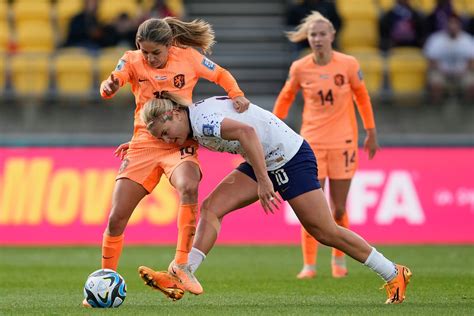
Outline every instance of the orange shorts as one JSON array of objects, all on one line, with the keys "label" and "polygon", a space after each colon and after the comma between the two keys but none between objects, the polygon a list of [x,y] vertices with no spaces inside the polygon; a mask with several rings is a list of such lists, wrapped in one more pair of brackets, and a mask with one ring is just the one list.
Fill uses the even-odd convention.
[{"label": "orange shorts", "polygon": [[339,179],[350,179],[354,176],[358,163],[358,148],[350,147],[342,149],[317,149],[313,148],[317,160],[318,170],[318,179],[322,180],[326,178],[338,180]]},{"label": "orange shorts", "polygon": [[163,173],[170,179],[173,172],[177,166],[184,162],[190,161],[195,163],[199,166],[197,151],[198,147],[197,142],[190,140],[179,146],[170,146],[167,148],[160,148],[131,143],[126,155],[119,170],[116,180],[126,178],[140,184],[150,193],[158,184]]}]

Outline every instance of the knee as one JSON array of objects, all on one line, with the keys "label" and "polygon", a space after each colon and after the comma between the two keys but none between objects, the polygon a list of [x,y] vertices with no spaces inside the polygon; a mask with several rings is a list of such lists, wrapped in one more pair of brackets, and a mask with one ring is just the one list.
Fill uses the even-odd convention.
[{"label": "knee", "polygon": [[217,213],[213,211],[212,204],[210,199],[209,197],[205,199],[204,200],[201,206],[200,215],[202,218],[205,217],[214,217],[219,219],[220,221],[220,218]]},{"label": "knee", "polygon": [[314,232],[313,237],[319,242],[327,246],[332,246],[334,243],[335,239],[337,239],[337,226],[335,225],[331,225],[331,227],[327,227],[323,228],[319,227],[313,227],[309,230]]},{"label": "knee", "polygon": [[108,224],[107,228],[109,233],[113,235],[119,235],[123,233],[128,222],[129,217],[124,215],[125,213],[116,208],[113,208],[109,217]]},{"label": "knee", "polygon": [[199,182],[195,181],[183,181],[176,185],[176,189],[181,199],[197,199],[198,195],[198,192]]}]

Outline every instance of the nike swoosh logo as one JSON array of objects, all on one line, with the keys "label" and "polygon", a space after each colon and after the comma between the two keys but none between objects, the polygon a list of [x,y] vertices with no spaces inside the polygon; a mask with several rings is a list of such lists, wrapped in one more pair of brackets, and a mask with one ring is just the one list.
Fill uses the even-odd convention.
[{"label": "nike swoosh logo", "polygon": [[280,190],[282,193],[283,193],[289,189],[289,187],[287,187]]},{"label": "nike swoosh logo", "polygon": [[110,259],[114,257],[115,256],[105,257],[107,256],[102,256],[103,259]]},{"label": "nike swoosh logo", "polygon": [[138,79],[138,82],[141,82],[148,81],[148,79]]}]

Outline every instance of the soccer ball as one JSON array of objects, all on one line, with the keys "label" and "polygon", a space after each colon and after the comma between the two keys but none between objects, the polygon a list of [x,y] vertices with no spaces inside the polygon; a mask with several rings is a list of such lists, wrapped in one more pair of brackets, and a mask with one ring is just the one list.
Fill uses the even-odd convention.
[{"label": "soccer ball", "polygon": [[118,273],[110,269],[100,269],[90,274],[87,279],[84,286],[84,296],[87,302],[94,308],[104,308],[119,307],[125,299],[126,295],[126,283],[122,276]]}]

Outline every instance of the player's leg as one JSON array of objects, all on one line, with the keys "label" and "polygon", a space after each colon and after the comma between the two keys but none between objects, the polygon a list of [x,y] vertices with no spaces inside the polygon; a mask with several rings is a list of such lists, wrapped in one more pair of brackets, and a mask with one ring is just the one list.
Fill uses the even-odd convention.
[{"label": "player's leg", "polygon": [[192,271],[196,271],[199,266],[213,247],[220,231],[222,219],[228,213],[246,206],[258,200],[257,186],[257,182],[249,176],[238,170],[234,170],[224,178],[203,202],[201,209],[201,214],[192,250],[190,254],[190,263]]},{"label": "player's leg", "polygon": [[[351,180],[355,173],[358,163],[358,151],[357,147],[348,147],[341,149],[333,149],[328,151],[328,176],[329,178],[331,207],[335,221],[340,226],[348,228],[349,226],[348,216],[346,210],[346,203],[351,183]],[[339,278],[347,276],[347,268],[344,253],[338,249],[334,248],[333,247],[331,264],[333,277]]]},{"label": "player's leg", "polygon": [[[301,240],[304,265],[301,271],[297,275],[297,279],[307,279],[316,277],[317,273],[317,261],[318,241],[310,234],[306,230],[303,225],[301,227]],[[326,187],[325,186],[325,179],[319,179],[322,188]]]},{"label": "player's leg", "polygon": [[228,213],[246,206],[258,200],[257,186],[257,182],[247,175],[238,170],[234,170],[225,177],[203,202],[201,209],[201,218],[198,227],[195,241],[193,247],[198,249],[202,252],[207,255],[214,245],[220,231],[222,218]]},{"label": "player's leg", "polygon": [[111,211],[103,238],[102,249],[102,268],[115,270],[116,272],[123,245],[123,233],[130,217],[137,205],[148,193],[143,186],[127,178],[117,179],[113,193]]},{"label": "player's leg", "polygon": [[[188,278],[194,278],[194,273],[205,258],[207,254],[212,248],[217,238],[220,228],[222,219],[227,213],[252,203],[258,199],[257,188],[257,183],[252,178],[238,170],[234,170],[222,180],[220,184],[216,187],[204,201],[201,208],[201,214],[193,246],[189,255],[188,264],[181,268],[188,276]],[[153,285],[158,288],[170,298],[175,299],[180,299],[170,295],[177,291],[174,287],[166,289],[167,284],[171,282],[167,276],[159,272],[154,272]],[[177,267],[171,262],[168,275],[177,275]],[[186,284],[183,284],[183,288],[186,289]]]},{"label": "player's leg", "polygon": [[[346,208],[346,203],[349,190],[350,189],[351,179],[335,180],[337,179],[330,179],[329,183],[330,185],[330,193],[333,216],[336,223],[340,226],[345,228],[349,228],[349,222],[347,213]],[[342,251],[336,248],[332,248],[332,257],[331,261],[332,269],[332,275],[336,278],[345,277],[348,273],[346,264],[345,255]]]},{"label": "player's leg", "polygon": [[203,289],[199,282],[190,271],[188,265],[188,256],[191,249],[196,229],[197,215],[198,189],[201,178],[201,173],[197,156],[197,144],[194,142],[186,142],[182,147],[173,149],[174,153],[165,160],[165,171],[170,180],[171,185],[177,190],[180,202],[177,221],[178,231],[178,237],[175,258],[168,267],[169,272],[179,278],[183,284],[185,289],[194,294],[201,294]]},{"label": "player's leg", "polygon": [[411,276],[409,269],[403,266],[397,265],[387,259],[374,248],[369,245],[364,239],[355,233],[343,227],[337,225],[333,219],[322,190],[318,189],[304,193],[288,201],[305,228],[310,233],[320,242],[328,246],[338,248],[356,260],[366,265],[377,273],[387,282],[385,286],[387,290],[388,296],[386,303],[401,303],[405,296],[405,290]]},{"label": "player's leg", "polygon": [[[299,279],[305,279],[314,278],[317,273],[317,259],[318,243],[316,239],[307,232],[303,226],[301,226],[301,243],[303,259],[303,267],[296,277]],[[315,146],[311,146],[311,150],[312,149],[317,160],[318,168],[318,175],[321,186],[323,189],[325,186],[325,180],[328,174],[328,150],[319,149]]]}]

